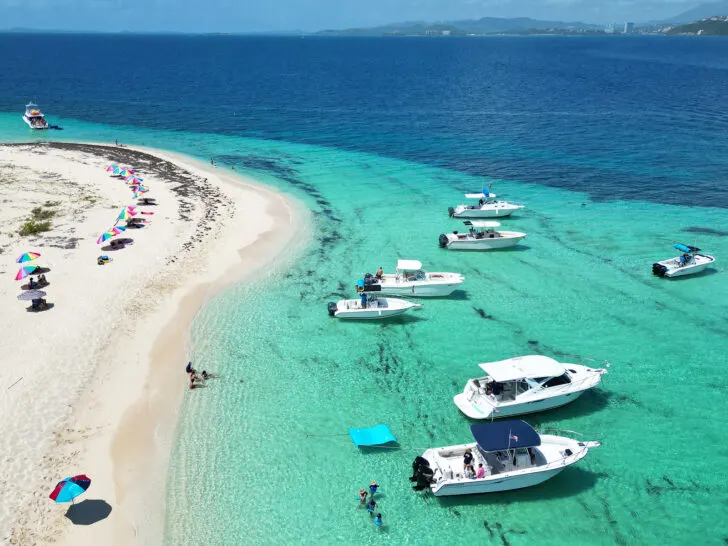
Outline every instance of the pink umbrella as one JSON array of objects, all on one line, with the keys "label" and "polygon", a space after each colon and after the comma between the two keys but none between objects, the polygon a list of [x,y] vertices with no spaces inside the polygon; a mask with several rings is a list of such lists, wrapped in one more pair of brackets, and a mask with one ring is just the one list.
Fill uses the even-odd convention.
[{"label": "pink umbrella", "polygon": [[23,266],[25,267],[21,267],[15,277],[15,280],[20,280],[32,274],[39,266]]}]

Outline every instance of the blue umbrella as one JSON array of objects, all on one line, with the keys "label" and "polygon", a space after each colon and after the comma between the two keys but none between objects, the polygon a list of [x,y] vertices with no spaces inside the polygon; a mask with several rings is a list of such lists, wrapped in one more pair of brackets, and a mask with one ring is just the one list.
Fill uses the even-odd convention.
[{"label": "blue umbrella", "polygon": [[58,483],[49,496],[53,500],[57,503],[70,502],[78,496],[85,492],[89,487],[92,481],[85,475],[79,475],[72,477],[68,477]]}]

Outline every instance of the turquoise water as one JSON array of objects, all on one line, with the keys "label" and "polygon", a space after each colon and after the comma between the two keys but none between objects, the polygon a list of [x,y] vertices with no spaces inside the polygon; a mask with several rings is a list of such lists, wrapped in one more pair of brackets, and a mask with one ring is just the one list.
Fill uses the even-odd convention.
[{"label": "turquoise water", "polygon": [[[724,442],[726,376],[723,372],[728,341],[727,290],[723,262],[728,254],[728,213],[723,209],[677,207],[636,201],[592,202],[588,195],[514,181],[497,181],[494,191],[529,207],[502,224],[529,234],[518,250],[490,253],[454,253],[437,248],[437,235],[458,225],[447,217],[446,207],[460,202],[463,191],[480,189],[482,178],[384,157],[305,145],[205,134],[145,130],[61,120],[66,130],[46,137],[144,144],[209,158],[210,154],[302,200],[314,212],[314,239],[290,267],[274,271],[270,278],[240,284],[206,305],[194,322],[192,356],[198,367],[220,372],[223,378],[185,398],[168,480],[166,544],[380,543],[411,544],[653,544],[723,544],[727,449]],[[564,408],[526,418],[533,424],[575,430],[604,443],[584,460],[542,486],[504,494],[450,499],[427,497],[410,489],[411,459],[425,447],[468,441],[468,420],[459,414],[451,399],[478,370],[475,364],[534,352],[577,363],[586,357],[612,362],[603,386]],[[430,300],[413,317],[382,324],[336,322],[327,315],[325,302],[352,295],[353,284],[364,272],[393,267],[398,257],[420,259],[428,269],[461,272],[468,278],[454,298]],[[674,255],[671,244],[679,241],[700,246],[718,258],[716,273],[670,282],[650,276],[651,262]],[[347,428],[388,423],[403,447],[399,450],[360,452],[348,441]],[[375,478],[381,485],[379,504],[386,526],[378,531],[356,501],[357,491]],[[16,114],[0,114],[3,139],[29,139]]]}]

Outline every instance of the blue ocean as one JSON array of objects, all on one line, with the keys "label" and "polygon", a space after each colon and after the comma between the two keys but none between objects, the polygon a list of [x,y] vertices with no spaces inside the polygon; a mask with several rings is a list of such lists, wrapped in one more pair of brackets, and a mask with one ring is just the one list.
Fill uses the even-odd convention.
[{"label": "blue ocean", "polygon": [[[298,255],[260,279],[238,284],[202,308],[193,325],[192,360],[223,375],[217,384],[185,398],[168,476],[165,544],[480,544],[514,546],[537,544],[724,544],[728,450],[725,446],[728,336],[728,284],[724,279],[728,248],[728,40],[720,38],[621,37],[365,38],[0,34],[0,137],[3,141],[56,140],[120,142],[173,150],[232,167],[302,201],[312,211],[314,238]],[[442,499],[411,490],[411,460],[427,447],[468,442],[470,421],[459,413],[451,399],[478,370],[477,363],[539,353],[568,362],[610,361],[604,383],[569,406],[525,418],[533,425],[575,430],[603,443],[581,462],[541,486],[507,493]],[[355,281],[380,266],[392,270],[398,258],[419,259],[429,270],[462,272],[467,280],[453,298],[422,301],[423,309],[411,318],[376,324],[339,322],[327,315],[326,302],[352,296]],[[459,228],[446,209],[493,182],[493,192],[527,207],[502,223],[529,236],[513,251],[462,254],[438,248],[438,234]],[[675,255],[673,243],[697,245],[717,258],[714,269],[678,282],[652,277],[651,263]],[[400,449],[362,452],[350,444],[347,429],[387,423],[399,440]],[[379,505],[385,524],[378,530],[357,502],[357,491],[374,479],[380,483]],[[27,101],[35,100],[59,130],[31,135],[20,116]]]}]

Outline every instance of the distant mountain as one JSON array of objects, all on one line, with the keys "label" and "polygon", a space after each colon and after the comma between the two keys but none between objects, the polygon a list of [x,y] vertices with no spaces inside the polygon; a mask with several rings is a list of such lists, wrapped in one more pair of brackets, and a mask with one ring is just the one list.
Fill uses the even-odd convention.
[{"label": "distant mountain", "polygon": [[679,23],[688,23],[712,17],[713,16],[728,16],[728,0],[718,0],[720,1],[705,3],[701,4],[693,8],[674,17],[665,20],[664,23],[670,23],[674,24]]},{"label": "distant mountain", "polygon": [[717,35],[724,36],[728,35],[728,19],[724,17],[719,18],[718,16],[684,25],[675,26],[666,33],[672,35],[695,34],[710,36],[708,35]]},{"label": "distant mountain", "polygon": [[546,21],[527,18],[504,18],[485,17],[475,20],[463,20],[434,23],[421,22],[411,22],[390,24],[376,27],[362,28],[354,28],[339,30],[324,30],[316,33],[326,35],[371,36],[394,35],[416,35],[435,34],[444,32],[453,35],[512,33],[518,33],[551,29],[564,30],[570,29],[579,30],[593,30],[601,27],[594,25],[577,22]]}]

